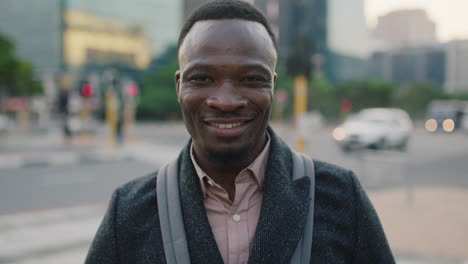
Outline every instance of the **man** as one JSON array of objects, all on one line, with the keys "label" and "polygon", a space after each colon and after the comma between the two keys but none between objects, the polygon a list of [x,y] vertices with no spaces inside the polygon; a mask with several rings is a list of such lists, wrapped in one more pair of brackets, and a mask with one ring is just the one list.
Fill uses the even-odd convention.
[{"label": "man", "polygon": [[[169,222],[180,221],[183,227],[172,232],[182,232],[187,245],[187,258],[193,263],[290,263],[296,248],[304,233],[309,197],[310,178],[306,176],[297,180],[292,180],[293,152],[268,126],[273,99],[277,54],[275,38],[265,17],[253,5],[240,1],[225,0],[209,2],[194,12],[184,25],[179,40],[179,70],[176,74],[176,89],[185,124],[192,138],[178,158],[173,177],[178,180],[176,191],[181,192],[174,200],[180,200],[181,219],[169,218]],[[353,173],[321,161],[315,161],[315,189],[313,219],[313,232],[310,263],[395,263],[376,213]],[[167,208],[161,205],[160,192],[172,192],[159,182],[161,174],[157,172],[126,184],[115,191],[106,214],[89,251],[86,263],[167,263],[167,241],[163,243],[163,237],[168,231],[165,226]],[[181,241],[169,241],[169,244],[177,244]]]}]

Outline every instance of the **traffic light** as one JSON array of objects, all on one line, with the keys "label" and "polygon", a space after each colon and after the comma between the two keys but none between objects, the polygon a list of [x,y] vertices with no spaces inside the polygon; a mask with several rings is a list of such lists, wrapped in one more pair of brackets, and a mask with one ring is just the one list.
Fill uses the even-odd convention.
[{"label": "traffic light", "polygon": [[93,96],[95,91],[93,86],[89,83],[85,83],[81,86],[80,93],[83,97],[89,97]]},{"label": "traffic light", "polygon": [[127,96],[132,97],[137,96],[139,92],[139,87],[134,83],[129,83],[129,84],[125,86],[125,90],[124,91]]},{"label": "traffic light", "polygon": [[352,101],[348,100],[349,99],[345,99],[341,101],[340,106],[341,112],[347,113],[351,112],[353,105],[352,106]]}]

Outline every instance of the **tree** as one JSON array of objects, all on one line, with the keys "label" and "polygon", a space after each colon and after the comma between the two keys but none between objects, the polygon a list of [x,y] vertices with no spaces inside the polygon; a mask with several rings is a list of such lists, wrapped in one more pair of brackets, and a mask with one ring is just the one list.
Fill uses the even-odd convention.
[{"label": "tree", "polygon": [[177,53],[173,53],[170,57],[167,64],[154,68],[148,70],[143,78],[143,86],[140,104],[139,102],[138,110],[140,117],[163,118],[172,118],[180,116],[180,111],[177,99],[175,84],[175,73],[178,69]]},{"label": "tree", "polygon": [[15,54],[15,48],[13,42],[6,37],[0,34],[0,96],[31,96],[41,94],[43,93],[43,87],[34,77],[33,68],[31,64],[17,58]]},{"label": "tree", "polygon": [[416,83],[402,86],[396,95],[396,105],[402,108],[408,112],[412,117],[416,119],[424,117],[426,112],[427,106],[431,101],[441,99],[451,99],[451,96],[445,93],[435,85],[430,83]]},{"label": "tree", "polygon": [[462,92],[460,93],[456,93],[452,95],[451,94],[452,99],[462,100],[464,101],[468,101],[468,92]]},{"label": "tree", "polygon": [[320,112],[323,116],[329,119],[333,119],[338,117],[339,113],[339,109],[337,99],[333,92],[331,84],[327,80],[323,75],[315,75],[310,82],[310,87],[308,95],[308,110],[316,110]]},{"label": "tree", "polygon": [[371,80],[355,81],[351,81],[345,82],[337,86],[336,91],[336,95],[339,102],[346,99],[351,101],[353,106],[353,111],[358,111],[364,108],[377,107],[389,107],[393,105],[394,99],[394,93],[397,88],[391,83],[380,80],[370,79]]}]

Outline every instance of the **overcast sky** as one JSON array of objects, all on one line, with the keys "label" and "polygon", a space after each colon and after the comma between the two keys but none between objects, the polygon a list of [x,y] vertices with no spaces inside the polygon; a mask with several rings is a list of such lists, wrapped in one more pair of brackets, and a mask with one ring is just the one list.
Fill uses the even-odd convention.
[{"label": "overcast sky", "polygon": [[366,11],[368,24],[372,28],[376,23],[378,16],[385,14],[392,10],[414,8],[421,8],[426,10],[430,18],[436,22],[439,40],[445,41],[457,38],[458,39],[468,39],[468,0],[366,0]]}]

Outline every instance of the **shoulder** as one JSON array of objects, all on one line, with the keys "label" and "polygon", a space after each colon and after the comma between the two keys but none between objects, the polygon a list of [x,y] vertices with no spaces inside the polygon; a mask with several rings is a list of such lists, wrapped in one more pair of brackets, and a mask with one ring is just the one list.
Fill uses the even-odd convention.
[{"label": "shoulder", "polygon": [[119,219],[123,221],[128,218],[138,217],[138,216],[145,212],[157,210],[156,203],[157,205],[156,196],[156,179],[157,171],[133,180],[124,184],[115,190],[113,197],[113,201],[116,205]]},{"label": "shoulder", "polygon": [[326,162],[314,160],[315,174],[315,191],[316,211],[320,216],[325,218],[328,223],[334,222],[342,224],[352,224],[354,220],[356,210],[358,203],[361,187],[356,177],[352,171],[343,168]]},{"label": "shoulder", "polygon": [[320,187],[325,188],[329,188],[352,191],[352,189],[356,187],[357,179],[355,175],[352,171],[333,164],[318,160],[314,160],[314,166],[316,178],[316,184]]},{"label": "shoulder", "polygon": [[154,191],[156,186],[156,178],[158,171],[156,171],[146,175],[142,177],[137,178],[122,185],[115,190],[118,192],[120,199],[126,200],[127,199],[131,200],[137,198],[141,195],[146,195],[152,191]]},{"label": "shoulder", "polygon": [[159,226],[158,221],[158,213],[156,189],[156,178],[157,172],[155,172],[139,178],[138,178],[127,183],[116,189],[113,196],[112,201],[114,205],[114,210],[116,229],[119,234],[120,242],[130,248],[131,241],[140,241],[148,235],[152,233],[152,229]]},{"label": "shoulder", "polygon": [[[137,263],[136,259],[141,259],[142,255],[147,260],[152,259],[156,260],[161,258],[164,251],[160,236],[159,214],[158,211],[156,189],[156,181],[157,171],[136,179],[124,184],[115,190],[108,212],[110,221],[105,221],[105,225],[109,225],[114,235],[114,240],[121,263]],[[105,241],[102,243],[110,243]]]}]

